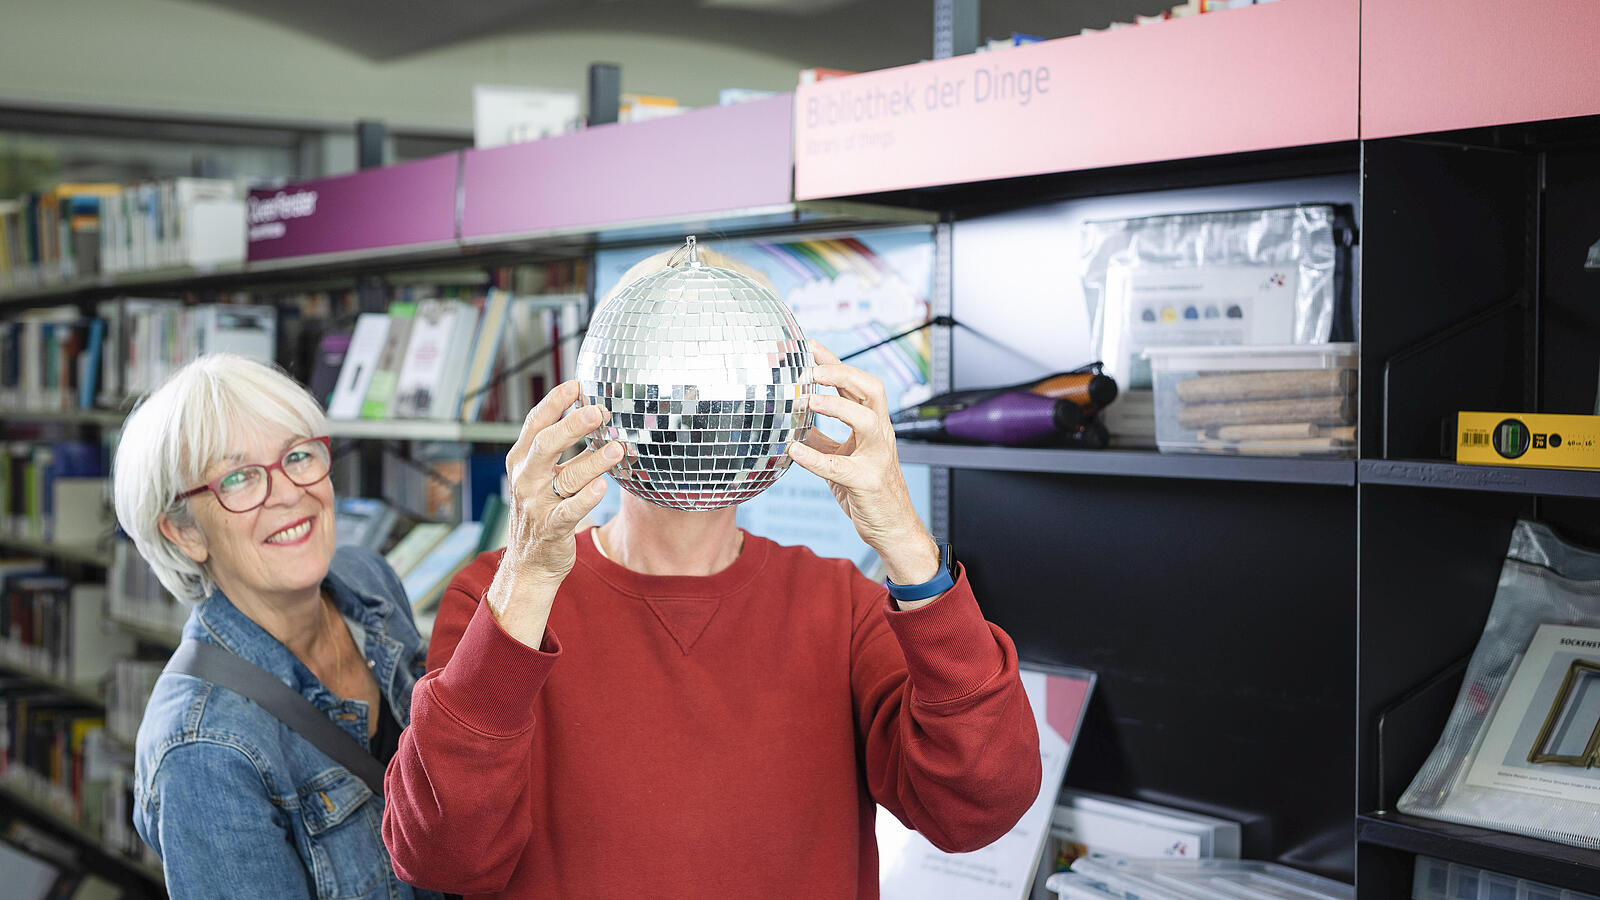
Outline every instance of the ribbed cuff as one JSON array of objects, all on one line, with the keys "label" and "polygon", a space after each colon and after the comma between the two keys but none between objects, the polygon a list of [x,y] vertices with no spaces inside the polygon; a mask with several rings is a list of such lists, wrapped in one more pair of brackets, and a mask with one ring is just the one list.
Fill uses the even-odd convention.
[{"label": "ribbed cuff", "polygon": [[895,610],[892,599],[885,595],[886,614],[889,625],[899,641],[906,659],[914,699],[929,703],[945,702],[967,696],[1000,673],[1005,665],[1005,655],[978,606],[962,566],[953,587],[931,604],[911,610]]},{"label": "ribbed cuff", "polygon": [[533,725],[537,697],[560,655],[559,640],[548,626],[539,649],[530,648],[505,632],[494,618],[487,603],[481,600],[452,657],[433,680],[432,689],[436,699],[467,726],[487,736],[504,737],[519,734]]}]

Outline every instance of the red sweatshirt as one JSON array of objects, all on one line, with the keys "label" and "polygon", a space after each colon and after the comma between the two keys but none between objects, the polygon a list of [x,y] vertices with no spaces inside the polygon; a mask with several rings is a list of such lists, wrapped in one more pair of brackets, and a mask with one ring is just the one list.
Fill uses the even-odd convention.
[{"label": "red sweatshirt", "polygon": [[919,610],[894,611],[882,586],[866,580],[849,561],[829,560],[749,534],[737,561],[711,577],[637,574],[599,555],[588,532],[578,536],[578,562],[559,590],[541,648],[530,648],[504,633],[480,599],[492,580],[501,554],[483,554],[456,577],[443,597],[428,656],[429,673],[414,689],[412,719],[387,774],[383,836],[400,877],[417,886],[470,895],[528,898],[688,897],[876,898],[879,894],[874,799],[945,850],[973,850],[1005,834],[1034,800],[1041,780],[1038,739],[1009,637],[983,619],[964,574],[946,595]]}]

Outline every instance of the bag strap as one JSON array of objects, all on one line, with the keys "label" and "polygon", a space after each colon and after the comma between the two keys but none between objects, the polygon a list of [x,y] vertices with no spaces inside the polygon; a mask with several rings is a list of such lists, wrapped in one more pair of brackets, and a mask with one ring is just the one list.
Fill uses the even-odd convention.
[{"label": "bag strap", "polygon": [[253,701],[334,761],[362,779],[374,794],[381,797],[383,792],[384,766],[351,736],[308,700],[268,672],[225,648],[191,639],[184,639],[163,670],[168,673],[189,675],[218,685]]}]

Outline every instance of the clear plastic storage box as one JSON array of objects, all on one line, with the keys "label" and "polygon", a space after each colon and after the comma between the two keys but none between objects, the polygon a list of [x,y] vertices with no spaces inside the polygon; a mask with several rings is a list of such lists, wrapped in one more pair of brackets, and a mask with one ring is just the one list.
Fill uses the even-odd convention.
[{"label": "clear plastic storage box", "polygon": [[1496,873],[1471,866],[1448,862],[1424,856],[1417,856],[1415,864],[1412,900],[1600,900],[1593,895],[1581,893]]},{"label": "clear plastic storage box", "polygon": [[1151,363],[1155,399],[1156,441],[1161,452],[1206,453],[1287,456],[1354,457],[1356,446],[1358,353],[1355,343],[1252,346],[1245,345],[1149,347],[1144,353]]},{"label": "clear plastic storage box", "polygon": [[1355,892],[1353,886],[1274,863],[1236,860],[1123,859],[1108,857],[1094,857],[1077,859],[1070,871],[1052,875],[1045,885],[1065,900],[1354,900]]}]

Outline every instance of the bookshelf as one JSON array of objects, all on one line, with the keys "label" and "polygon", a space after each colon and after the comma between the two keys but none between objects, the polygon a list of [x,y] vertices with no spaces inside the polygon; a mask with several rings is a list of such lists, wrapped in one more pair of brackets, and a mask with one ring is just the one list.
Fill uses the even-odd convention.
[{"label": "bookshelf", "polygon": [[47,802],[19,784],[0,781],[0,796],[10,805],[20,809],[34,821],[43,823],[88,850],[98,862],[100,868],[110,867],[132,873],[148,884],[151,889],[164,891],[164,873],[160,867],[141,860],[133,859],[102,849],[101,837],[56,809]]},{"label": "bookshelf", "polygon": [[509,422],[483,422],[473,423],[446,421],[401,419],[397,420],[329,420],[328,427],[329,434],[334,437],[365,440],[428,440],[511,444],[515,442],[521,430],[521,423]]},{"label": "bookshelf", "polygon": [[181,630],[166,628],[113,615],[109,619],[115,627],[142,641],[164,647],[175,649],[182,640]]},{"label": "bookshelf", "polygon": [[109,567],[112,563],[110,552],[98,546],[69,544],[49,542],[28,538],[5,536],[0,536],[0,548],[26,555],[36,555],[68,562],[78,563],[103,568]]},{"label": "bookshelf", "polygon": [[57,690],[89,705],[102,708],[105,704],[104,696],[90,687],[62,680],[56,677],[7,660],[0,660],[0,670],[8,671]]},{"label": "bookshelf", "polygon": [[[344,420],[330,419],[328,432],[330,436],[350,439],[435,440],[513,444],[520,432],[521,424],[510,422],[459,422],[443,420],[406,419]],[[126,417],[125,413],[106,410],[86,410],[82,411],[54,412],[7,411],[7,417],[19,422],[41,422],[83,425],[101,428],[119,428]],[[0,538],[0,544],[15,544],[19,550],[30,545],[35,551],[85,561],[85,555],[68,546],[64,552],[73,556],[63,556],[63,550],[54,544]]]},{"label": "bookshelf", "polygon": [[118,427],[126,417],[126,413],[110,410],[31,410],[27,409],[13,410],[8,409],[5,413],[8,419],[15,422],[55,423],[71,425],[82,425],[96,427]]}]

